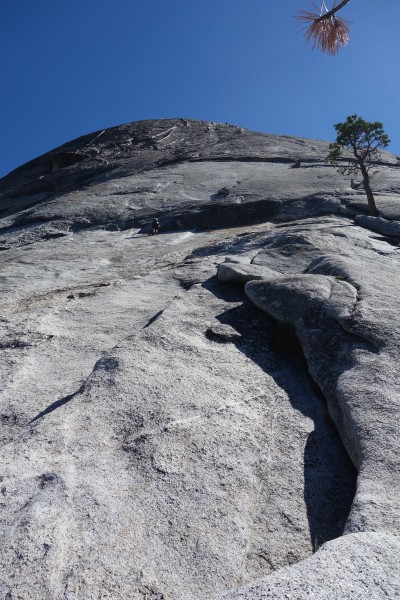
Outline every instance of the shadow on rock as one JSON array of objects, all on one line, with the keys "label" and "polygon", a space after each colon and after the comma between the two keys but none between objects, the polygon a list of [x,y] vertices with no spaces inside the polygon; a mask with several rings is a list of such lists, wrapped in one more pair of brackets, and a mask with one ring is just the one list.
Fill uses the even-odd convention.
[{"label": "shadow on rock", "polygon": [[259,311],[244,294],[241,287],[228,284],[223,284],[213,277],[202,285],[225,302],[242,302],[242,304],[226,311],[217,317],[221,324],[228,325],[239,333],[234,342],[236,347],[274,379],[278,386],[285,391],[293,407],[314,422],[314,430],[309,434],[304,450],[304,499],[306,506],[311,541],[314,551],[325,542],[342,536],[356,490],[357,473],[343,445],[338,432],[329,414],[325,399],[309,374],[306,360],[293,328],[279,324]]}]

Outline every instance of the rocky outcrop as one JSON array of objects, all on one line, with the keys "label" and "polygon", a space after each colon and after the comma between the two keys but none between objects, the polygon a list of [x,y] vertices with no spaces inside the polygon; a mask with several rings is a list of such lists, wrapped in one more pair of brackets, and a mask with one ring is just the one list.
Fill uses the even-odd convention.
[{"label": "rocky outcrop", "polygon": [[243,285],[248,282],[254,280],[260,280],[271,278],[276,278],[280,274],[270,268],[252,264],[247,264],[242,261],[228,258],[218,266],[218,280],[223,282]]},{"label": "rocky outcrop", "polygon": [[[256,305],[276,319],[292,322],[301,341],[311,374],[327,399],[330,411],[359,474],[358,490],[347,527],[347,531],[388,531],[396,534],[400,513],[400,474],[397,464],[399,430],[394,426],[399,409],[398,369],[399,333],[394,318],[397,309],[398,260],[396,250],[389,251],[357,229],[338,220],[330,220],[324,228],[319,224],[304,233],[304,226],[292,228],[296,235],[308,242],[308,253],[314,251],[321,254],[310,262],[304,274],[292,274],[280,279],[246,284],[246,292]],[[259,255],[259,262],[282,265],[282,261],[275,256],[275,243],[270,256],[268,248]],[[335,228],[346,229],[339,250],[333,251],[332,239],[335,235]],[[291,227],[282,238],[292,243]],[[360,269],[361,260],[369,268]]]},{"label": "rocky outcrop", "polygon": [[400,238],[400,221],[394,220],[389,220],[379,217],[374,217],[366,215],[356,215],[355,222],[361,226],[386,236],[388,236]]},{"label": "rocky outcrop", "polygon": [[[349,181],[340,176],[324,161],[329,143],[286,136],[276,136],[252,132],[235,126],[178,119],[131,123],[88,135],[68,143],[13,171],[0,182],[0,213],[4,235],[16,225],[20,228],[57,220],[68,224],[71,231],[98,225],[116,224],[123,229],[148,227],[155,213],[162,219],[164,230],[216,227],[227,227],[264,222],[271,219],[286,220],[300,215],[311,216],[340,211],[352,215],[366,210],[365,196],[362,191],[352,190]],[[375,186],[388,195],[378,202],[383,217],[387,206],[392,211],[393,194],[398,194],[398,160],[388,153],[382,153],[378,172],[375,177]],[[54,170],[54,156],[67,157],[62,168]],[[301,169],[289,169],[295,157],[301,158]]]},{"label": "rocky outcrop", "polygon": [[75,164],[80,162],[85,159],[84,155],[74,152],[57,152],[51,156],[52,166],[53,171],[64,168],[69,167]]},{"label": "rocky outcrop", "polygon": [[242,600],[288,598],[300,600],[308,596],[326,600],[348,598],[359,600],[367,597],[378,598],[398,598],[400,591],[398,564],[398,558],[400,550],[398,537],[375,534],[367,534],[357,533],[325,544],[313,558],[304,561],[293,567],[282,569],[266,580],[225,596],[223,600]]},{"label": "rocky outcrop", "polygon": [[[363,196],[323,162],[327,143],[254,133],[233,126],[180,120],[133,123],[83,137],[30,162],[0,181],[1,314],[0,329],[1,558],[0,597],[38,600],[102,598],[160,600],[294,598],[396,598],[398,594],[399,495],[398,434],[398,249],[351,218],[366,205]],[[393,218],[398,190],[397,159],[385,153],[380,166],[381,209]],[[58,153],[83,155],[84,159],[53,170],[51,157]],[[160,236],[143,235],[156,213],[163,224]],[[303,165],[299,170],[288,167],[299,156]]]}]

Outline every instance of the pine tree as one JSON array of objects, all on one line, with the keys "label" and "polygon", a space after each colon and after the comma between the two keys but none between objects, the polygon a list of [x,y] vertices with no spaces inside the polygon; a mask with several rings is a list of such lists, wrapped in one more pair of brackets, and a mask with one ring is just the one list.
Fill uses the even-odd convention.
[{"label": "pine tree", "polygon": [[337,134],[336,142],[331,143],[329,147],[330,151],[326,159],[330,163],[342,174],[346,175],[361,172],[363,179],[363,185],[367,197],[369,210],[370,214],[374,216],[378,214],[372,190],[370,184],[370,179],[369,172],[371,168],[378,160],[378,149],[387,147],[390,142],[388,135],[384,132],[382,123],[378,122],[368,122],[355,114],[348,117],[345,122],[334,124]]}]

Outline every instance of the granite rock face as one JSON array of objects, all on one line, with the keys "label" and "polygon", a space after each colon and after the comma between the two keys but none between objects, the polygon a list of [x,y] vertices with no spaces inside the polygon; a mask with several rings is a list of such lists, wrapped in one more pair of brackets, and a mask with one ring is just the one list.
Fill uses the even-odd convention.
[{"label": "granite rock face", "polygon": [[355,222],[361,226],[386,236],[398,238],[400,239],[400,221],[394,220],[388,220],[381,217],[374,217],[366,215],[356,215]]},{"label": "granite rock face", "polygon": [[[363,194],[324,163],[328,143],[256,133],[229,125],[174,119],[129,124],[82,137],[24,165],[0,181],[1,319],[0,454],[0,599],[227,600],[274,598],[399,598],[399,511],[400,507],[398,349],[399,258],[396,242],[376,233],[361,216],[354,224],[353,216],[367,208]],[[400,187],[397,158],[384,152],[375,179],[378,206],[389,224],[395,218]],[[159,236],[147,235],[152,218],[157,215],[163,227]],[[298,157],[303,167],[289,169]]]},{"label": "granite rock face", "polygon": [[224,596],[224,600],[262,600],[278,598],[300,600],[307,597],[325,600],[340,600],[344,599],[361,600],[367,597],[382,598],[398,598],[400,593],[398,558],[400,550],[398,537],[376,534],[360,533],[346,536],[325,544],[316,555],[290,568],[283,568],[267,579],[256,583],[237,592]]},{"label": "granite rock face", "polygon": [[[305,231],[305,225],[292,225],[281,238],[281,247],[286,248],[285,239],[292,245],[293,238],[306,240],[309,259],[315,251],[319,256],[310,261],[305,271],[264,282],[247,283],[246,292],[256,305],[274,318],[294,324],[308,362],[310,372],[327,399],[330,411],[348,451],[359,472],[357,492],[346,531],[374,530],[396,533],[400,515],[400,473],[397,467],[400,431],[397,422],[400,393],[398,381],[399,329],[395,317],[400,289],[398,276],[399,262],[397,249],[386,250],[381,241],[372,240],[354,225],[336,219],[328,219],[325,224],[315,223],[311,230]],[[268,246],[254,260],[274,266],[276,244],[271,244],[271,255]],[[341,244],[334,249],[335,228],[340,230]],[[282,269],[282,260],[278,258],[275,263]]]},{"label": "granite rock face", "polygon": [[[46,228],[75,231],[94,226],[116,225],[122,229],[148,227],[156,211],[167,229],[214,228],[259,223],[269,220],[294,218],[300,214],[316,215],[340,211],[354,213],[365,211],[365,195],[360,191],[351,189],[350,183],[324,162],[329,143],[290,137],[262,134],[229,125],[176,119],[133,123],[84,136],[38,158],[12,172],[0,182],[0,215],[5,238],[2,244],[21,245],[21,235],[25,242],[38,240],[47,235]],[[384,151],[373,184],[383,196],[380,209],[392,210],[393,195],[398,193],[398,160]],[[63,168],[54,168],[54,159],[74,154],[78,157],[74,163],[70,157]],[[302,169],[289,169],[296,158],[301,159]]]}]

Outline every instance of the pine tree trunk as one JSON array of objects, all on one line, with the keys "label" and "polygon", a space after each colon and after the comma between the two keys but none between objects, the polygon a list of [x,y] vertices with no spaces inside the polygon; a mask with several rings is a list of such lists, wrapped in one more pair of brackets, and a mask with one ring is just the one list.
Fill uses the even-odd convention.
[{"label": "pine tree trunk", "polygon": [[363,178],[363,182],[364,188],[367,198],[369,211],[372,216],[378,216],[378,211],[375,202],[374,196],[370,184],[369,175],[367,170],[363,162],[359,163],[360,168]]}]

